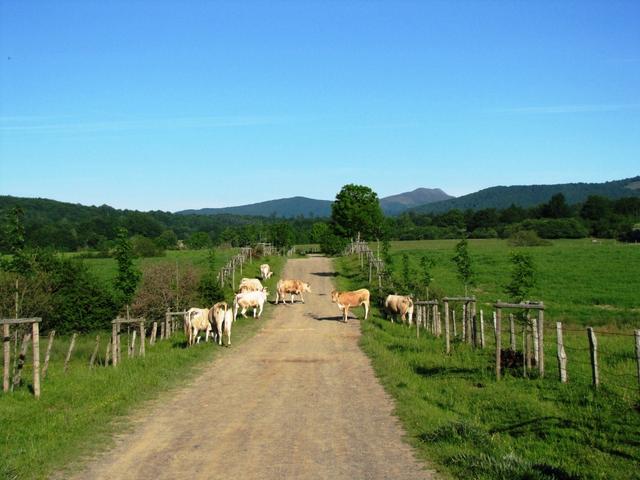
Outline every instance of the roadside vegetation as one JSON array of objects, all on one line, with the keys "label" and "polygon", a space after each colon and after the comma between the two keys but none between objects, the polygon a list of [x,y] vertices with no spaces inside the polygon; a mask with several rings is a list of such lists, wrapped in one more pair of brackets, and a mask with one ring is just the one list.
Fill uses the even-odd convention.
[{"label": "roadside vegetation", "polygon": [[[620,479],[637,478],[637,466],[640,461],[640,396],[637,385],[633,337],[614,335],[600,336],[601,366],[608,378],[597,391],[592,386],[585,332],[581,329],[565,332],[565,345],[573,347],[569,359],[569,384],[559,383],[555,353],[555,336],[549,335],[545,343],[546,378],[524,378],[521,367],[506,368],[502,381],[495,382],[494,359],[495,346],[487,303],[505,295],[505,288],[510,279],[508,250],[502,241],[470,241],[469,252],[478,285],[468,292],[478,294],[484,303],[487,338],[487,348],[481,351],[454,339],[451,355],[445,355],[444,340],[424,332],[417,339],[415,328],[390,323],[376,307],[369,320],[362,322],[361,346],[370,357],[376,373],[387,390],[396,400],[396,411],[419,455],[445,474],[458,478],[493,479]],[[596,324],[591,320],[598,318],[602,329],[631,331],[632,326],[638,327],[638,278],[623,274],[624,266],[637,261],[640,254],[635,248],[618,244],[596,245],[582,241],[562,241],[538,254],[535,249],[528,251],[538,268],[538,281],[531,294],[533,299],[543,299],[548,308],[545,319],[548,325],[560,319],[575,325]],[[408,258],[419,280],[419,258],[434,258],[432,291],[436,295],[457,295],[465,291],[453,265],[454,241],[392,242],[390,255],[399,271],[394,273],[395,281],[401,289],[403,256]],[[343,290],[367,286],[366,272],[361,271],[357,257],[340,257],[335,260],[338,287]],[[588,304],[596,297],[603,298],[614,310],[607,309],[607,317],[595,317],[600,307]],[[602,278],[599,274],[610,269],[616,272]]]}]

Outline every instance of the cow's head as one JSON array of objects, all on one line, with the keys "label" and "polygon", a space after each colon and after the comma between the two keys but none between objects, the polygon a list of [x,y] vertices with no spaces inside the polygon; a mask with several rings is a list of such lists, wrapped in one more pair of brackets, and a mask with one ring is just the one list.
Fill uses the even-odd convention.
[{"label": "cow's head", "polygon": [[334,289],[331,293],[331,298],[333,303],[337,302],[338,298],[339,292],[335,290]]},{"label": "cow's head", "polygon": [[305,282],[303,282],[302,285],[302,291],[305,292],[311,292],[311,288],[309,283]]}]

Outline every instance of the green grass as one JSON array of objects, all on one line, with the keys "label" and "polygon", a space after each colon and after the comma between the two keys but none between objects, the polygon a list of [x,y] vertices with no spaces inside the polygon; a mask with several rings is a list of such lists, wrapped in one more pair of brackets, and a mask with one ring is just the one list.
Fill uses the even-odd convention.
[{"label": "green grass", "polygon": [[[123,363],[116,368],[99,366],[90,371],[88,364],[95,342],[95,334],[78,337],[68,372],[63,374],[63,364],[71,337],[56,337],[47,377],[42,383],[42,394],[39,400],[34,399],[29,390],[31,386],[31,364],[27,364],[23,373],[24,385],[11,394],[0,394],[0,478],[14,479],[31,478],[45,478],[55,471],[59,471],[84,455],[110,448],[112,434],[129,428],[127,417],[134,407],[138,407],[167,390],[182,385],[197,374],[203,367],[225,351],[225,347],[202,343],[191,348],[185,348],[184,334],[180,333],[170,340],[160,341],[154,346],[147,345],[145,358],[126,359],[127,335],[122,335]],[[265,322],[239,318],[232,330],[232,348],[248,338],[261,328]],[[275,275],[265,283],[273,290],[285,262],[282,257],[270,257],[269,262]],[[101,331],[100,361],[104,360],[104,351],[110,333]],[[254,261],[252,265],[245,267],[245,276],[257,275],[260,261]],[[47,341],[43,337],[40,344],[42,362]],[[271,309],[267,306],[264,313],[268,319]]]},{"label": "green grass", "polygon": [[[509,252],[515,250],[531,254],[537,269],[537,284],[531,293],[531,300],[544,300],[549,321],[559,321],[592,326],[602,325],[640,328],[640,275],[637,267],[640,263],[640,245],[624,244],[609,239],[594,243],[587,239],[575,240],[555,240],[549,247],[511,247],[503,240],[469,240],[469,250],[476,275],[476,285],[468,292],[475,295],[483,308],[487,308],[498,299],[507,300],[504,287],[509,281],[510,269]],[[434,278],[432,285],[437,291],[450,296],[464,294],[464,287],[456,276],[454,265],[451,260],[456,240],[436,240],[432,241],[409,241],[391,242],[391,252],[394,258],[396,276],[400,275],[402,253],[408,253],[413,270],[419,271],[419,258],[425,254],[430,256],[437,262],[431,273]],[[370,247],[375,251],[376,245]]]},{"label": "green grass", "polygon": [[[375,308],[370,320],[362,323],[361,347],[370,357],[375,370],[385,388],[396,400],[396,411],[418,453],[446,476],[457,478],[554,479],[593,478],[620,479],[637,478],[640,459],[640,394],[635,373],[633,338],[615,335],[599,336],[602,387],[596,390],[591,387],[586,334],[582,331],[564,333],[569,359],[569,384],[559,383],[555,355],[555,335],[552,327],[545,331],[545,378],[523,379],[521,368],[505,372],[503,380],[495,382],[493,357],[495,349],[490,318],[487,318],[487,350],[474,349],[458,340],[453,341],[451,356],[444,355],[444,340],[424,333],[417,339],[415,330],[383,320]],[[340,288],[363,287],[367,283],[359,269],[357,257],[336,259],[336,268],[341,274],[337,279]],[[448,242],[433,242],[439,245],[439,259],[445,258]],[[482,253],[490,258],[493,247],[489,244],[482,247]],[[503,345],[508,342],[508,336],[503,335]],[[570,245],[564,244],[563,251],[570,250]]]},{"label": "green grass", "polygon": [[[192,266],[199,270],[203,270],[207,268],[207,259],[208,251],[205,249],[201,250],[167,250],[165,256],[161,257],[139,258],[134,260],[134,264],[141,269],[148,265],[166,263],[173,265],[177,264],[179,268],[183,266]],[[97,258],[95,259],[83,259],[83,262],[102,280],[106,282],[114,279],[117,273],[117,261],[113,258]],[[221,269],[234,254],[238,253],[238,249],[233,248],[215,249],[216,256],[215,265],[216,269]]]}]

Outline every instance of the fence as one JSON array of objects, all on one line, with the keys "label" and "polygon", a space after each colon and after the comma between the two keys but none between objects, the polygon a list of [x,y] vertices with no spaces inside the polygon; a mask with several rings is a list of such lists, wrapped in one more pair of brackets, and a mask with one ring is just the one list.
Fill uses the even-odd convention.
[{"label": "fence", "polygon": [[[559,321],[552,327],[545,324],[545,306],[543,302],[506,303],[498,301],[493,304],[493,335],[485,336],[484,312],[481,308],[478,315],[476,297],[444,297],[439,300],[418,300],[414,302],[416,318],[416,337],[420,337],[421,331],[438,339],[444,338],[444,354],[451,355],[454,344],[466,344],[481,352],[493,351],[492,356],[486,359],[488,365],[494,364],[496,380],[500,380],[506,370],[518,373],[520,369],[523,377],[544,377],[547,369],[552,367],[545,357],[545,353],[554,354],[558,381],[563,383],[583,381],[590,377],[589,383],[597,388],[605,384],[629,392],[640,393],[640,329],[630,333],[597,330],[591,327],[579,328],[574,327],[566,328]],[[365,242],[354,241],[345,248],[344,255],[358,255],[361,270],[365,270],[365,261],[369,263],[368,281],[372,282],[372,270],[375,266],[380,287],[384,273],[384,263],[378,260]],[[503,310],[516,310],[519,315],[508,314],[508,323],[503,322]],[[455,304],[460,308],[460,329],[457,328]],[[509,338],[508,346],[503,348],[503,338]],[[603,339],[616,339],[606,342],[607,347],[603,348]],[[440,313],[440,305],[444,313],[444,323]],[[519,348],[518,337],[522,341]]]}]

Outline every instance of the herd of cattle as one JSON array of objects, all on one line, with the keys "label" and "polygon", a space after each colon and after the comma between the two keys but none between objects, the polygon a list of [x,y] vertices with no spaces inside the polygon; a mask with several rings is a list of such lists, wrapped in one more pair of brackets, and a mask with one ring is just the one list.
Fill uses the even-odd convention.
[{"label": "herd of cattle", "polygon": [[[205,332],[205,342],[209,340],[209,335],[222,346],[224,335],[227,339],[227,345],[231,345],[231,328],[237,317],[239,312],[247,319],[246,313],[249,308],[253,308],[253,318],[260,317],[267,299],[268,291],[258,278],[243,278],[240,283],[238,291],[235,295],[232,307],[223,301],[217,303],[210,308],[191,308],[185,313],[184,326],[189,346],[199,341],[199,332]],[[364,319],[367,319],[370,307],[370,292],[366,288],[353,291],[331,291],[331,302],[336,303],[343,315],[343,321],[347,322],[349,309],[353,307],[364,306],[365,312]],[[309,283],[300,280],[290,279],[281,279],[277,282],[275,301],[276,306],[281,301],[286,304],[286,295],[289,294],[291,303],[295,302],[295,296],[299,296],[304,304],[303,292],[312,292]],[[385,309],[392,320],[399,315],[404,324],[407,320],[411,326],[413,315],[413,302],[409,296],[389,295],[385,301]],[[268,264],[260,265],[261,279],[268,280],[273,274]]]}]

